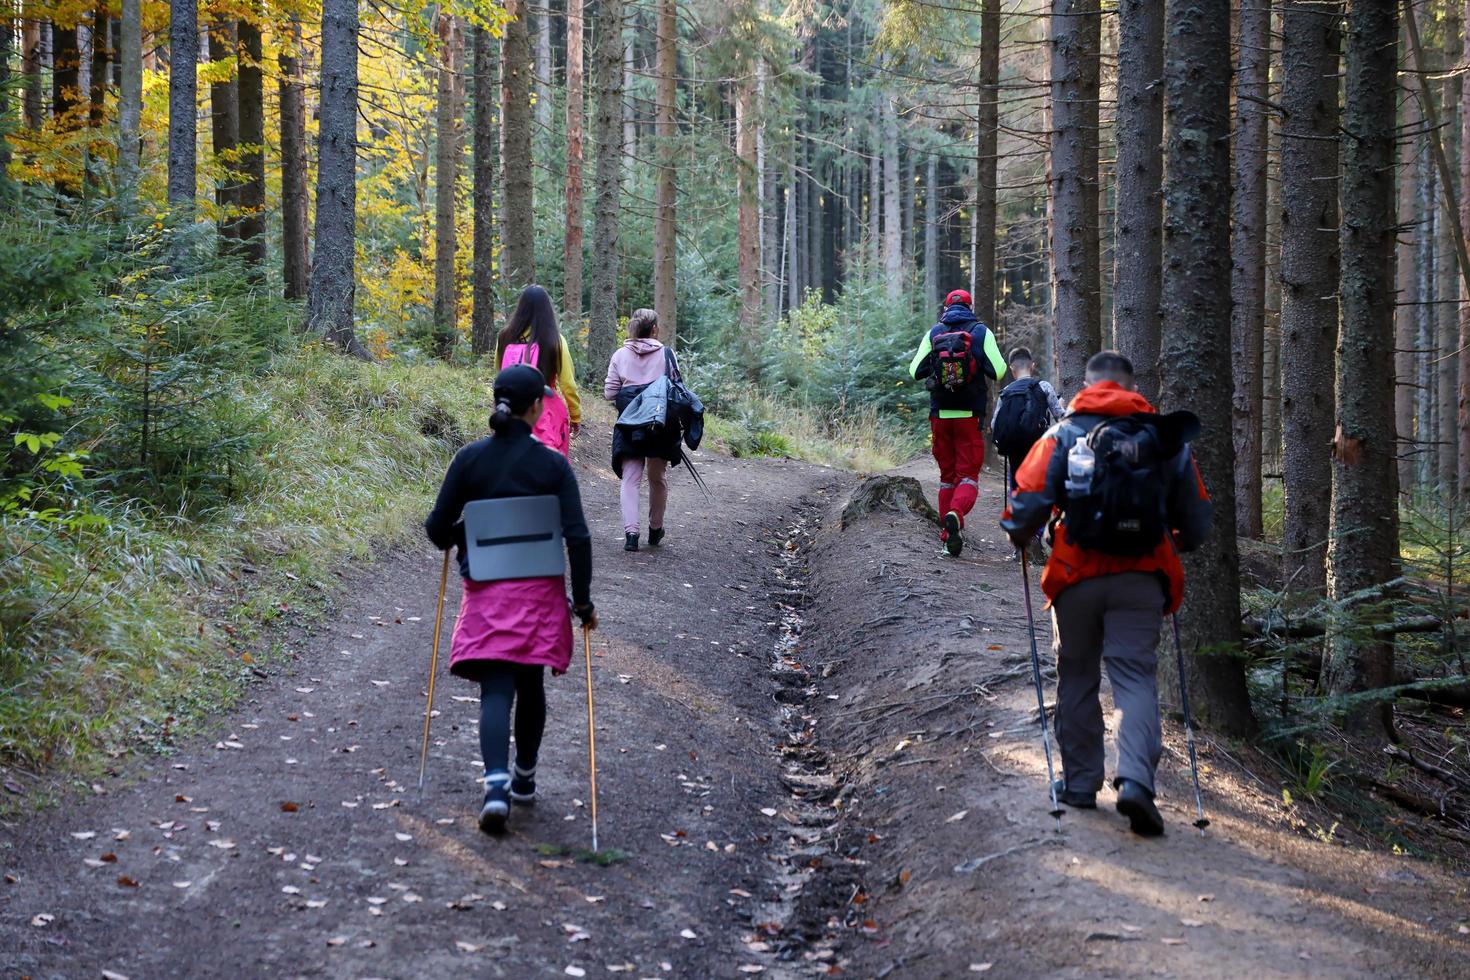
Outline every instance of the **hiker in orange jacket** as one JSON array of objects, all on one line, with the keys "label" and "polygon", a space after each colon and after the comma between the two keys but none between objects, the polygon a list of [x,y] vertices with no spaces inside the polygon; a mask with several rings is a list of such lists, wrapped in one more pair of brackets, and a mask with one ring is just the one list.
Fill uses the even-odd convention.
[{"label": "hiker in orange jacket", "polygon": [[[1153,801],[1155,774],[1162,749],[1156,677],[1156,650],[1164,614],[1174,614],[1183,599],[1184,574],[1179,552],[1199,547],[1209,532],[1213,508],[1187,444],[1199,422],[1186,412],[1162,417],[1133,387],[1132,363],[1115,351],[1104,351],[1088,361],[1085,387],[1071,402],[1068,413],[1033,447],[1016,473],[1016,486],[1001,524],[1017,547],[1024,547],[1038,528],[1050,522],[1051,553],[1041,579],[1042,590],[1051,601],[1058,682],[1055,728],[1064,767],[1057,798],[1071,806],[1092,809],[1104,781],[1104,723],[1098,695],[1101,665],[1106,665],[1122,721],[1118,730],[1117,807],[1137,834],[1153,836],[1163,833],[1163,822]],[[1110,513],[1110,507],[1126,507],[1137,503],[1138,511]],[[1107,493],[1114,487],[1126,487],[1127,493]]]}]

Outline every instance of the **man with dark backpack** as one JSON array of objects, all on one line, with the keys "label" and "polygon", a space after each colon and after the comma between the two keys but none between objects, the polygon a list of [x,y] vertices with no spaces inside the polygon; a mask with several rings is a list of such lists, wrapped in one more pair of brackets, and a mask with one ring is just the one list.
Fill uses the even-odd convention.
[{"label": "man with dark backpack", "polygon": [[984,462],[985,447],[981,426],[988,396],[987,379],[998,380],[1006,368],[993,333],[974,315],[970,293],[956,289],[947,295],[940,319],[926,333],[910,365],[911,376],[924,382],[929,393],[932,451],[940,471],[939,510],[943,521],[940,539],[950,556],[958,556],[963,549],[962,527],[978,496],[978,476]]},{"label": "man with dark backpack", "polygon": [[1016,474],[1016,487],[1001,525],[1019,548],[1028,543],[1036,529],[1050,522],[1052,549],[1040,583],[1051,602],[1058,680],[1055,728],[1064,772],[1056,787],[1058,800],[1072,807],[1092,809],[1104,781],[1104,721],[1098,695],[1101,665],[1107,666],[1115,707],[1122,715],[1117,734],[1116,806],[1137,834],[1157,837],[1165,828],[1154,801],[1155,773],[1162,750],[1156,678],[1156,649],[1164,615],[1177,612],[1185,588],[1180,552],[1198,548],[1209,532],[1213,510],[1187,443],[1198,433],[1199,421],[1188,412],[1161,415],[1134,389],[1132,364],[1118,352],[1106,351],[1092,357],[1086,368],[1087,387],[1072,400],[1070,412],[1031,449]]},{"label": "man with dark backpack", "polygon": [[1048,382],[1036,376],[1034,360],[1028,347],[1017,347],[1008,354],[1007,362],[1014,380],[1003,389],[998,397],[991,427],[993,441],[1006,462],[1011,491],[1015,489],[1015,474],[1030,449],[1054,423],[1063,417],[1065,410],[1053,386]]}]

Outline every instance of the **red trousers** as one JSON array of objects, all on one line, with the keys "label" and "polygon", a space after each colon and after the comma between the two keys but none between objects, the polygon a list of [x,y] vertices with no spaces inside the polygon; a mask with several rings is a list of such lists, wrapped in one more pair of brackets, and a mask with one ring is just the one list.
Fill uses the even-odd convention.
[{"label": "red trousers", "polygon": [[962,523],[975,504],[978,496],[978,477],[985,458],[985,445],[979,418],[944,418],[932,417],[931,421],[932,451],[940,472],[939,509],[941,516],[951,511],[958,513]]}]

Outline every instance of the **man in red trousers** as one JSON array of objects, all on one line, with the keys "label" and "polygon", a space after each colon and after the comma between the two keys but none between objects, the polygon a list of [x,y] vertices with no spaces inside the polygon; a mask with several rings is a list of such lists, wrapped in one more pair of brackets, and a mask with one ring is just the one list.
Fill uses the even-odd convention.
[{"label": "man in red trousers", "polygon": [[911,363],[911,374],[929,389],[932,451],[940,470],[939,511],[942,517],[941,541],[950,556],[958,556],[963,548],[962,528],[978,497],[978,477],[986,455],[981,426],[987,404],[988,380],[999,380],[1007,368],[993,333],[974,315],[970,293],[956,289],[947,295],[940,319],[926,333]]}]

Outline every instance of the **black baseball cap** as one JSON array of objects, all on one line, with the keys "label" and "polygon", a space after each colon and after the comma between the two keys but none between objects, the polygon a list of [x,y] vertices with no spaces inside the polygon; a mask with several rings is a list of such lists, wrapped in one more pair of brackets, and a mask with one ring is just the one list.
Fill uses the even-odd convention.
[{"label": "black baseball cap", "polygon": [[518,364],[505,368],[495,378],[493,390],[496,403],[505,402],[509,404],[512,414],[519,415],[525,412],[538,398],[549,397],[555,394],[546,386],[544,377],[538,369],[530,365]]}]

